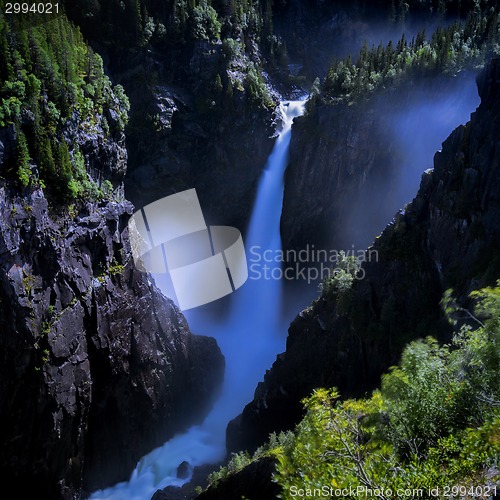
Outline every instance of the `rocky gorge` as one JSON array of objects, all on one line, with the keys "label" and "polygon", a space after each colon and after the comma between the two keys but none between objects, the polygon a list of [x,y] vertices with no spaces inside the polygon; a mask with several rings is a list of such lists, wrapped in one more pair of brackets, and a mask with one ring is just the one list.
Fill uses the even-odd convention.
[{"label": "rocky gorge", "polygon": [[256,389],[254,399],[228,427],[227,436],[229,450],[254,449],[265,441],[270,433],[292,428],[300,419],[303,411],[300,401],[316,387],[338,387],[344,396],[361,395],[377,385],[381,374],[397,361],[402,348],[409,340],[430,335],[446,341],[449,330],[440,303],[446,289],[453,289],[457,300],[466,306],[470,291],[494,283],[499,274],[498,250],[500,241],[498,182],[500,162],[498,146],[500,61],[496,57],[479,76],[477,82],[481,103],[468,124],[457,128],[444,143],[442,151],[435,154],[434,169],[424,174],[417,196],[405,209],[399,212],[368,251],[376,251],[377,258],[363,263],[364,278],[356,282],[346,298],[324,292],[306,309],[299,314],[290,326],[286,351],[279,356]]},{"label": "rocky gorge", "polygon": [[111,180],[116,188],[99,200],[78,201],[66,207],[54,202],[41,187],[31,186],[20,192],[7,179],[9,165],[16,159],[18,139],[15,127],[3,129],[0,139],[0,296],[0,371],[1,477],[14,486],[20,495],[30,496],[42,491],[50,498],[76,498],[84,491],[93,490],[127,478],[141,456],[199,418],[209,409],[223,376],[224,360],[215,341],[210,338],[193,335],[179,309],[157,289],[152,279],[133,268],[127,224],[134,206],[123,198],[123,180],[126,170],[127,155],[123,134],[107,135],[99,125],[89,129],[75,118],[67,123],[62,134],[83,151],[87,168],[100,183]]},{"label": "rocky gorge", "polygon": [[65,217],[55,221],[49,216],[47,201],[40,190],[22,198],[12,197],[4,185],[1,190],[2,237],[1,241],[2,271],[1,332],[2,361],[1,420],[2,461],[7,464],[1,473],[27,495],[41,488],[55,497],[69,498],[81,488],[94,489],[126,478],[137,461],[146,451],[163,442],[175,431],[193,422],[208,408],[216,388],[222,379],[224,362],[216,343],[212,339],[192,335],[183,316],[172,302],[164,298],[150,279],[133,268],[125,223],[133,210],[131,204],[124,201],[85,207],[74,220]]},{"label": "rocky gorge", "polygon": [[[274,432],[293,430],[304,414],[302,400],[318,387],[337,387],[344,398],[364,396],[379,385],[381,375],[397,362],[410,341],[432,335],[445,344],[453,335],[442,300],[447,291],[460,312],[472,309],[471,291],[494,284],[500,273],[499,99],[500,63],[493,49],[496,12],[491,5],[464,27],[454,24],[431,38],[368,49],[362,46],[366,67],[349,57],[330,66],[330,58],[355,54],[363,42],[379,35],[378,22],[387,38],[428,20],[421,11],[442,8],[442,2],[430,0],[398,4],[398,11],[387,20],[390,2],[318,2],[251,0],[92,0],[76,4],[64,1],[64,15],[42,22],[0,16],[0,394],[0,476],[22,496],[60,499],[149,497],[159,488],[153,498],[277,498],[276,461],[269,455],[243,466],[219,483],[206,478],[225,453],[224,435],[228,452],[255,451]],[[208,224],[237,226],[249,246],[253,217],[268,251],[298,250],[312,244],[319,248],[369,248],[353,287],[339,288],[324,282],[316,299],[296,316],[295,297],[280,283],[271,282],[270,294],[247,283],[245,292],[185,316],[150,277],[134,268],[128,229],[131,214],[157,199],[195,187]],[[435,155],[433,168],[417,154],[421,144],[434,153],[435,121],[448,136],[454,108],[476,107],[475,76],[485,60],[490,60],[476,80],[481,103],[466,125],[458,126]],[[270,178],[267,165],[282,162],[269,203],[257,210],[261,182]],[[311,93],[303,117],[304,103],[281,102]],[[452,15],[472,2],[448,2]],[[343,77],[340,95],[329,95],[327,81],[334,87]],[[379,82],[367,91],[356,75]],[[292,141],[272,156],[283,135]],[[420,13],[405,25],[407,9]],[[232,382],[228,399],[217,398],[227,387]],[[279,123],[294,106],[301,111]],[[195,486],[213,484],[201,494]],[[281,209],[282,176],[287,165]]]}]

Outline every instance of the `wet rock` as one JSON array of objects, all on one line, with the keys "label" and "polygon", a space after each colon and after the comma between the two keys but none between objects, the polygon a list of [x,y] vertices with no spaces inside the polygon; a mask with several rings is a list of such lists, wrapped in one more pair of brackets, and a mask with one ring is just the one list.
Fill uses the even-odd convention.
[{"label": "wet rock", "polygon": [[227,446],[230,451],[245,449],[253,450],[268,438],[269,433],[293,428],[303,415],[301,400],[318,387],[337,387],[344,397],[363,396],[379,384],[381,374],[397,363],[402,349],[410,340],[431,335],[443,341],[449,341],[451,332],[439,305],[445,290],[453,288],[460,304],[469,308],[468,295],[473,290],[494,284],[500,275],[500,150],[497,145],[500,134],[500,59],[494,58],[477,80],[482,103],[466,125],[458,127],[444,143],[442,151],[435,156],[434,169],[425,173],[417,196],[404,210],[399,212],[368,251],[375,257],[364,263],[365,278],[354,283],[348,309],[339,308],[334,296],[322,295],[306,313],[299,314],[290,326],[285,353],[278,358],[256,389],[254,398],[239,416],[230,423],[227,430]]},{"label": "wet rock", "polygon": [[208,476],[213,472],[218,470],[224,464],[220,463],[218,464],[210,464],[194,467],[190,480],[181,487],[169,486],[161,490],[159,490],[153,495],[152,500],[190,500],[194,498],[198,495],[197,491],[201,488],[202,490],[208,487]]},{"label": "wet rock", "polygon": [[126,223],[133,209],[129,202],[86,203],[74,219],[65,214],[50,215],[46,198],[40,189],[23,197],[13,196],[7,185],[0,185],[0,397],[0,478],[12,484],[21,496],[33,496],[41,491],[49,498],[77,498],[83,488],[90,491],[127,479],[140,457],[188,426],[199,421],[210,407],[216,389],[222,380],[224,361],[214,339],[192,335],[182,314],[172,302],[161,294],[150,277],[137,271],[133,266]]},{"label": "wet rock", "polygon": [[273,458],[266,457],[256,460],[237,473],[230,476],[219,483],[214,487],[211,487],[195,498],[202,500],[237,500],[244,498],[267,500],[272,500],[277,499],[280,492],[280,486],[272,480],[275,469],[275,462]]},{"label": "wet rock", "polygon": [[15,128],[12,124],[11,126],[4,128],[0,129],[0,167],[12,159],[15,153],[15,147],[17,139]]},{"label": "wet rock", "polygon": [[180,479],[186,479],[192,474],[193,468],[187,461],[184,461],[178,466],[177,471],[177,477]]}]

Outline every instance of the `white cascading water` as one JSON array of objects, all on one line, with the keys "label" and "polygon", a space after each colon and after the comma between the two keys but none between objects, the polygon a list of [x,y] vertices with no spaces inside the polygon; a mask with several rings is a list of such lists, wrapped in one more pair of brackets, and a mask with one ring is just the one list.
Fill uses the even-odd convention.
[{"label": "white cascading water", "polygon": [[[149,500],[154,492],[167,486],[180,486],[188,480],[177,478],[177,468],[184,460],[192,466],[221,462],[225,455],[225,433],[228,422],[239,414],[252,398],[254,389],[276,357],[285,347],[287,323],[281,317],[281,281],[273,279],[256,279],[250,272],[249,279],[242,288],[235,292],[231,304],[231,310],[227,318],[218,321],[199,315],[194,311],[187,311],[186,316],[192,331],[215,337],[225,357],[226,365],[223,388],[215,405],[202,424],[194,426],[173,438],[141,459],[128,482],[120,483],[110,488],[93,493],[90,500]],[[270,250],[272,256],[281,249],[280,220],[283,197],[283,175],[287,164],[293,119],[303,113],[305,101],[287,101],[280,104],[283,117],[283,125],[261,178],[245,244],[247,255],[251,249],[260,255],[266,250]],[[272,276],[273,267],[280,269],[280,262],[265,262],[268,267],[267,275]]]}]

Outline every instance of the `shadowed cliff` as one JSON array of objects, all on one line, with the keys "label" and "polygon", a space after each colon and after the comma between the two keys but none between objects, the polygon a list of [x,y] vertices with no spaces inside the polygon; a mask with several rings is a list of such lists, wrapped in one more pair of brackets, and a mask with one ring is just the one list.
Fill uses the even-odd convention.
[{"label": "shadowed cliff", "polygon": [[285,353],[281,354],[256,390],[254,399],[228,427],[228,446],[229,450],[254,449],[266,439],[270,432],[291,428],[300,419],[302,412],[300,401],[316,387],[335,386],[346,396],[364,394],[376,385],[382,372],[397,362],[403,346],[412,339],[432,335],[444,340],[450,334],[440,308],[440,301],[445,290],[453,287],[459,299],[463,302],[470,291],[494,283],[500,273],[499,251],[500,247],[500,153],[498,148],[500,102],[499,98],[500,60],[495,57],[477,79],[481,104],[467,125],[458,127],[443,144],[442,152],[436,154],[433,171],[424,173],[418,194],[411,204],[397,215],[369,250],[378,252],[378,260],[364,263],[365,279],[356,282],[340,305],[336,294],[323,293],[308,309],[301,312],[291,325]]}]

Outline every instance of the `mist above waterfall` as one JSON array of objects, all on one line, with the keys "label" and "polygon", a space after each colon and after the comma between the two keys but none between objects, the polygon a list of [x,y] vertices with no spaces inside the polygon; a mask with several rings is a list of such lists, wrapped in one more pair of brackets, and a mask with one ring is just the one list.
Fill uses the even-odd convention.
[{"label": "mist above waterfall", "polygon": [[400,11],[396,12],[392,22],[387,22],[391,16],[389,9],[383,10],[365,1],[361,9],[350,2],[312,2],[308,5],[298,2],[274,2],[279,13],[274,24],[275,31],[286,43],[287,55],[291,63],[300,62],[301,73],[311,82],[317,77],[324,78],[330,66],[335,59],[342,59],[349,56],[356,62],[358,52],[365,43],[370,48],[381,44],[385,46],[391,40],[395,43],[404,35],[408,41],[424,30],[428,39],[437,28],[451,25],[457,18],[457,12],[446,18],[427,11],[414,11],[402,19]]},{"label": "mist above waterfall", "polygon": [[467,73],[453,79],[438,79],[432,82],[425,82],[405,93],[403,100],[400,95],[394,97],[392,106],[388,105],[387,96],[380,100],[376,112],[379,116],[379,122],[390,148],[390,156],[393,167],[388,170],[386,165],[378,165],[378,170],[352,201],[347,212],[342,232],[338,237],[347,249],[352,245],[362,248],[368,246],[394,216],[396,212],[412,200],[417,193],[423,172],[433,167],[433,158],[450,132],[458,126],[467,122],[479,103],[474,73]]},{"label": "mist above waterfall", "polygon": [[[463,72],[456,76],[430,76],[422,80],[379,90],[365,99],[361,97],[350,105],[320,106],[299,120],[292,140],[290,166],[286,173],[285,193],[281,227],[285,250],[317,249],[328,250],[345,250],[357,255],[360,250],[366,249],[392,220],[396,213],[416,196],[423,172],[432,167],[435,153],[442,148],[442,143],[456,127],[467,122],[479,102],[474,74]],[[301,266],[321,270],[316,282],[308,284],[304,277],[290,280],[287,287],[287,305],[293,297],[299,310],[307,305],[307,300],[318,294],[318,283],[324,275],[323,266],[332,267],[329,262],[318,263],[317,259]],[[294,266],[294,261],[287,261],[286,266]]]}]

